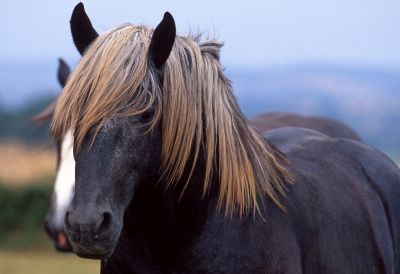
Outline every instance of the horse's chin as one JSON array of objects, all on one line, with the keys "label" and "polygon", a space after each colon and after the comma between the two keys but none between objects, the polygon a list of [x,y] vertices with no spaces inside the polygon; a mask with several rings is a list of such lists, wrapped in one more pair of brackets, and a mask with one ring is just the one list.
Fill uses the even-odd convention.
[{"label": "horse's chin", "polygon": [[56,250],[60,252],[64,252],[68,253],[66,252],[72,253],[73,251],[72,247],[69,243],[65,245],[60,245],[56,244],[54,245]]},{"label": "horse's chin", "polygon": [[101,260],[110,257],[113,253],[115,246],[109,246],[105,247],[97,245],[96,245],[92,247],[83,246],[79,244],[72,244],[73,250],[76,255],[82,258],[88,259]]},{"label": "horse's chin", "polygon": [[79,253],[78,251],[74,251],[77,256],[81,258],[87,259],[98,260],[102,260],[111,256],[111,254],[107,253],[102,254],[90,253],[82,252],[84,253]]},{"label": "horse's chin", "polygon": [[117,231],[107,231],[106,233],[98,235],[94,233],[90,232],[84,232],[77,235],[67,234],[69,238],[74,253],[78,256],[82,258],[100,260],[110,257],[112,255],[117,244],[118,243],[119,233],[114,233]]}]

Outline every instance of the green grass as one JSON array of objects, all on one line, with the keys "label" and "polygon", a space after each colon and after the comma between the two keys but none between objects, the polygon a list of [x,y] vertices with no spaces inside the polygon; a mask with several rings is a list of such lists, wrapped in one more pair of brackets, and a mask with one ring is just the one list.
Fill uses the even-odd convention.
[{"label": "green grass", "polygon": [[19,251],[22,250],[32,250],[49,251],[53,250],[52,244],[50,239],[46,235],[43,228],[39,227],[34,229],[23,229],[19,228],[11,232],[7,232],[5,236],[1,237],[0,247],[0,251],[5,250]]},{"label": "green grass", "polygon": [[52,184],[47,180],[42,180],[28,185],[20,186],[13,186],[5,184],[0,184],[0,274],[18,274],[22,273],[37,274],[94,274],[100,272],[100,262],[91,260],[82,259],[73,254],[59,253],[53,248],[52,243],[45,233],[43,227],[43,220],[49,204],[52,188]]},{"label": "green grass", "polygon": [[56,251],[53,246],[51,241],[47,237],[43,229],[37,229],[31,230],[18,230],[7,234],[7,237],[3,237],[0,247],[0,274],[21,274],[25,273],[34,274],[91,274],[100,273],[100,261],[82,259],[71,253],[61,253]]},{"label": "green grass", "polygon": [[14,186],[0,185],[0,250],[20,249],[28,249],[35,250],[50,246],[50,240],[47,239],[43,227],[44,217],[48,208],[52,190],[52,185],[47,182],[38,182],[30,185],[22,186]]},{"label": "green grass", "polygon": [[73,254],[60,253],[55,251],[12,251],[0,250],[0,274],[27,274],[25,273],[34,274],[91,274],[100,273],[100,261],[82,259]]}]

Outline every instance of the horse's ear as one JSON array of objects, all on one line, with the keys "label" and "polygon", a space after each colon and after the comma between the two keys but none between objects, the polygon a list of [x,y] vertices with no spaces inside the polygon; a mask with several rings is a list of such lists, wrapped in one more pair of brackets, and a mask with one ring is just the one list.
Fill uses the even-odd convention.
[{"label": "horse's ear", "polygon": [[78,3],[75,7],[72,14],[70,22],[71,31],[74,43],[78,50],[81,55],[83,55],[88,46],[99,36],[95,29],[93,27],[90,20],[85,11],[83,3]]},{"label": "horse's ear", "polygon": [[58,58],[59,64],[57,73],[57,77],[59,82],[62,87],[65,87],[67,80],[71,72],[70,68],[62,58]]},{"label": "horse's ear", "polygon": [[172,50],[176,35],[176,30],[174,18],[172,16],[169,12],[165,12],[164,16],[162,20],[159,24],[154,31],[149,48],[149,57],[153,64],[157,69],[161,69],[167,60]]}]

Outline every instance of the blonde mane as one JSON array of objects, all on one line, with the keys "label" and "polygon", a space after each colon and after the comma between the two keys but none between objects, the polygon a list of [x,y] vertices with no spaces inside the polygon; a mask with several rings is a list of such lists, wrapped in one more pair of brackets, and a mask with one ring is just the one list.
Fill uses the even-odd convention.
[{"label": "blonde mane", "polygon": [[[58,139],[69,129],[74,129],[75,149],[79,149],[86,134],[94,127],[98,131],[108,118],[123,115],[137,115],[151,108],[156,112],[150,126],[155,127],[162,120],[162,145],[161,174],[165,175],[169,186],[173,186],[182,179],[186,180],[185,189],[190,183],[190,178],[200,160],[204,162],[204,183],[203,192],[205,196],[212,185],[212,178],[217,178],[219,183],[218,209],[224,209],[225,214],[231,214],[237,210],[240,215],[260,210],[259,195],[266,195],[280,207],[278,196],[284,194],[285,182],[290,180],[283,157],[266,142],[247,122],[240,110],[232,92],[229,80],[225,77],[219,61],[219,54],[222,43],[216,40],[210,39],[202,41],[199,37],[183,37],[177,36],[171,53],[164,67],[162,88],[159,87],[157,71],[149,64],[148,51],[153,30],[139,25],[124,25],[100,35],[88,49],[68,81],[57,103],[52,124],[52,133]],[[189,171],[189,175],[182,178],[185,171]]]}]

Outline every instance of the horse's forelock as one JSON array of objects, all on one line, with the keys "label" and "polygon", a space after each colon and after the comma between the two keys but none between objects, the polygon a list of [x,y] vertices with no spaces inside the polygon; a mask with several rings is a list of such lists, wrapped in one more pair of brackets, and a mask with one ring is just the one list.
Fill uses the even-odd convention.
[{"label": "horse's forelock", "polygon": [[156,94],[147,92],[151,86],[156,90],[154,82],[155,76],[153,71],[149,70],[146,57],[151,31],[141,26],[129,25],[124,25],[99,36],[87,50],[71,76],[57,104],[52,125],[52,132],[56,137],[61,136],[70,128],[75,129],[75,147],[79,149],[84,137],[93,126],[100,128],[108,117],[120,115],[133,115],[141,113],[151,106],[153,102],[159,101]]}]

